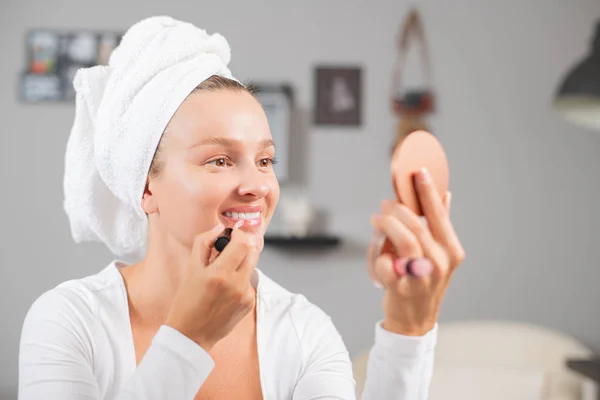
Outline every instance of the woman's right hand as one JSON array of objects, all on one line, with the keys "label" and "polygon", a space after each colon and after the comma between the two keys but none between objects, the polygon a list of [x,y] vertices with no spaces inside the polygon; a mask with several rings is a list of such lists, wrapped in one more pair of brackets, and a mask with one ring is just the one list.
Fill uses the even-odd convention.
[{"label": "woman's right hand", "polygon": [[261,238],[238,229],[233,230],[230,241],[221,254],[215,257],[214,243],[225,228],[220,224],[209,231],[199,235],[195,239],[185,278],[180,285],[171,305],[170,313],[165,323],[187,336],[208,351],[220,340],[230,333],[237,324],[255,307],[255,296],[251,286],[251,277],[257,263],[262,246]]}]

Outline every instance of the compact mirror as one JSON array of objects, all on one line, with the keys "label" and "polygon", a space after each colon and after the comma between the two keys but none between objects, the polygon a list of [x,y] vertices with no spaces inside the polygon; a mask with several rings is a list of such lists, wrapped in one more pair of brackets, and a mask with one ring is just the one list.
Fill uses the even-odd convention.
[{"label": "compact mirror", "polygon": [[[414,177],[422,167],[426,168],[430,174],[440,198],[444,200],[449,184],[449,169],[446,155],[441,144],[434,135],[426,131],[418,130],[407,135],[396,147],[392,155],[391,168],[392,183],[398,201],[408,207],[419,216],[424,216],[414,185]],[[392,244],[383,236],[378,239],[379,245],[369,259],[369,273],[376,286],[382,287],[374,275],[374,260],[380,253],[395,253]]]},{"label": "compact mirror", "polygon": [[394,188],[398,201],[404,204],[419,216],[424,216],[419,202],[413,182],[415,174],[423,167],[427,169],[432,178],[439,195],[443,199],[448,189],[449,181],[449,170],[446,155],[441,144],[434,135],[426,131],[420,130],[409,134],[397,145],[392,155],[391,168],[391,174]]}]

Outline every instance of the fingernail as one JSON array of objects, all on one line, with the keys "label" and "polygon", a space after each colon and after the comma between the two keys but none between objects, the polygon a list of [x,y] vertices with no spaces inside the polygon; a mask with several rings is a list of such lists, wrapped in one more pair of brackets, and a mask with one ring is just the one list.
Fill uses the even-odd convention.
[{"label": "fingernail", "polygon": [[388,199],[383,199],[381,203],[381,207],[384,208],[390,205],[391,203],[392,205],[392,200]]},{"label": "fingernail", "polygon": [[245,221],[244,220],[240,220],[236,222],[232,229],[234,230],[238,229],[243,225]]},{"label": "fingernail", "polygon": [[419,172],[418,177],[418,179],[422,182],[429,182],[431,179],[430,175],[428,171],[425,167],[422,167]]},{"label": "fingernail", "polygon": [[447,202],[448,206],[448,210],[450,209],[451,205],[452,198],[452,194],[449,190],[447,195],[448,197]]},{"label": "fingernail", "polygon": [[382,232],[375,230],[374,230],[371,237],[371,245],[378,247],[382,246],[385,238],[385,236]]}]

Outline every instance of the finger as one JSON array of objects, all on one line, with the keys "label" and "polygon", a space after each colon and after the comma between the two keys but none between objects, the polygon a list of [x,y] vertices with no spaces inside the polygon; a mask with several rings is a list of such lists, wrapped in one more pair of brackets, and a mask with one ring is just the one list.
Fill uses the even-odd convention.
[{"label": "finger", "polygon": [[240,265],[236,272],[242,283],[247,283],[249,282],[257,264],[260,255],[260,251],[258,246],[254,246],[249,249],[246,256]]},{"label": "finger", "polygon": [[232,230],[230,241],[213,264],[217,268],[233,272],[239,269],[239,268],[251,249],[257,246],[256,245],[254,235],[249,234],[239,229]]},{"label": "finger", "polygon": [[411,231],[417,239],[423,251],[423,255],[431,259],[438,246],[433,237],[429,229],[417,215],[405,205],[394,201],[387,200],[382,203],[382,213],[392,215]]},{"label": "finger", "polygon": [[396,284],[399,278],[399,277],[394,268],[393,258],[391,254],[384,253],[375,258],[373,271],[376,279],[386,290],[392,286]]},{"label": "finger", "polygon": [[193,260],[195,260],[199,262],[201,266],[205,266],[209,265],[211,256],[211,252],[214,247],[214,243],[215,241],[223,231],[225,228],[223,224],[220,223],[208,231],[201,234],[196,237],[193,244],[192,253]]},{"label": "finger", "polygon": [[264,248],[264,237],[261,233],[261,235],[256,235],[254,239],[255,239],[255,244],[260,254]]},{"label": "finger", "polygon": [[[427,224],[411,210],[406,206],[397,202],[391,201],[383,201],[382,208],[385,213],[393,215],[412,231],[417,238],[423,251],[424,258],[432,262],[434,270],[424,275],[431,275],[434,280],[437,281],[445,276],[448,265],[448,257],[446,253],[450,250],[442,246],[435,241]],[[427,271],[431,266],[424,266]]]},{"label": "finger", "polygon": [[383,214],[374,217],[372,222],[375,228],[382,232],[392,244],[398,257],[408,257],[419,258],[423,256],[423,251],[419,242],[413,232],[409,229],[393,215]]},{"label": "finger", "polygon": [[386,240],[385,235],[381,232],[377,230],[374,230],[372,235],[370,244],[367,251],[367,261],[368,273],[371,280],[376,287],[381,288],[383,287],[382,283],[376,275],[375,270],[375,263],[382,250],[384,241]]},{"label": "finger", "polygon": [[[426,273],[417,275],[413,273],[407,276],[409,277],[399,279],[396,288],[397,292],[404,296],[413,297],[418,295],[422,295],[431,292],[432,284],[432,276]],[[413,261],[412,265],[413,264],[417,261]]]},{"label": "finger", "polygon": [[451,204],[452,194],[450,191],[447,191],[443,199],[443,203],[447,213],[449,216],[450,212]]},{"label": "finger", "polygon": [[375,260],[375,273],[378,279],[382,284],[386,291],[397,292],[404,296],[410,297],[422,293],[427,290],[430,279],[428,276],[424,276],[414,277],[415,276],[405,277],[406,274],[399,276],[394,265],[395,261],[390,254],[383,254]]},{"label": "finger", "polygon": [[430,174],[424,168],[416,175],[415,184],[419,199],[429,226],[434,238],[441,243],[449,257],[450,262],[449,267],[453,270],[465,259],[465,252],[457,236],[449,217],[449,212],[451,193],[446,201],[447,206],[445,206],[433,184]]},{"label": "finger", "polygon": [[434,239],[446,245],[452,240],[454,233],[445,207],[434,185],[431,177],[427,170],[422,168],[416,176],[415,180],[415,184],[421,206]]}]

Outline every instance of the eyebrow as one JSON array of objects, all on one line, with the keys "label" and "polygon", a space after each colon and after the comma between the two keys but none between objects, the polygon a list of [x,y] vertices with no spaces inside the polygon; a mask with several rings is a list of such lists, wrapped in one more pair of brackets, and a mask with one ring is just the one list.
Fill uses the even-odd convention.
[{"label": "eyebrow", "polygon": [[[239,142],[230,139],[218,137],[210,137],[212,138],[207,138],[193,144],[190,149],[205,145],[216,145],[225,147],[232,148],[237,146]],[[261,142],[262,148],[275,147],[275,142],[271,139],[266,139]]]}]

